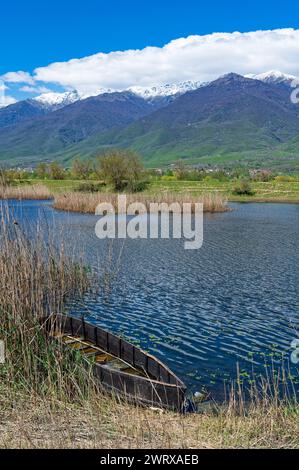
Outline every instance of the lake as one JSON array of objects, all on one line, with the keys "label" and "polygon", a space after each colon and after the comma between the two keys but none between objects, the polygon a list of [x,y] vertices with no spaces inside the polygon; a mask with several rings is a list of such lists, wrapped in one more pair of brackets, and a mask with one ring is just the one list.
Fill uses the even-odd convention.
[{"label": "lake", "polygon": [[9,205],[20,225],[33,236],[38,219],[45,232],[54,233],[57,240],[64,239],[67,250],[77,257],[83,256],[85,263],[91,265],[99,277],[100,293],[86,296],[83,303],[73,302],[70,306],[71,314],[82,315],[108,329],[129,338],[167,363],[171,369],[179,375],[193,391],[205,388],[216,398],[222,396],[225,383],[236,377],[238,368],[244,381],[248,380],[254,372],[255,377],[264,376],[272,369],[280,369],[283,357],[284,363],[297,388],[298,367],[290,362],[291,342],[299,335],[299,205],[285,204],[231,204],[232,212],[204,216],[204,244],[200,250],[185,250],[183,240],[138,240],[100,241],[95,235],[96,216],[59,212],[52,209],[50,202],[30,201],[21,202],[9,201]]}]

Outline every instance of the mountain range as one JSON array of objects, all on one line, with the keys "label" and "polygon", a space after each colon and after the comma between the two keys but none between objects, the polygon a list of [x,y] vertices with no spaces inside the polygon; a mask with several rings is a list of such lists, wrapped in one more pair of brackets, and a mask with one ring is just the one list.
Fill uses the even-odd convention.
[{"label": "mountain range", "polygon": [[75,91],[60,93],[48,93],[35,98],[19,102],[0,109],[0,161],[9,166],[21,165],[29,166],[41,161],[59,160],[66,165],[76,156],[92,157],[111,147],[129,147],[138,151],[148,166],[159,166],[183,159],[188,163],[203,165],[210,164],[224,166],[242,165],[293,168],[299,164],[299,106],[291,102],[292,83],[295,77],[273,71],[263,74],[246,76],[230,73],[209,83],[187,81],[179,84],[160,86],[149,88],[135,87],[122,91],[101,89],[97,95],[87,97]]}]

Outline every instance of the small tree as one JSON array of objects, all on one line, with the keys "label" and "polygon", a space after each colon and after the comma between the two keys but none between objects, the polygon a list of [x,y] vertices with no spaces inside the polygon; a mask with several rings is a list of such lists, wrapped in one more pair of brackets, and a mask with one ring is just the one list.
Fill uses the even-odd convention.
[{"label": "small tree", "polygon": [[234,186],[233,190],[233,194],[238,195],[246,195],[251,196],[255,194],[249,181],[247,180],[241,180]]},{"label": "small tree", "polygon": [[176,164],[175,168],[174,173],[177,179],[181,181],[186,179],[188,175],[188,170],[186,166],[182,160],[179,160]]},{"label": "small tree", "polygon": [[99,159],[99,166],[100,174],[106,183],[112,184],[115,191],[120,191],[127,188],[131,191],[135,191],[138,190],[144,173],[144,169],[137,154],[131,151],[119,150],[114,150],[107,153]]},{"label": "small tree", "polygon": [[39,163],[36,168],[36,173],[37,177],[41,179],[45,179],[47,175],[47,167],[46,163],[42,163],[44,162],[40,163]]},{"label": "small tree", "polygon": [[56,162],[51,162],[48,168],[49,174],[51,179],[57,180],[61,180],[64,179],[65,175],[65,172],[61,165],[60,165]]},{"label": "small tree", "polygon": [[84,179],[82,180],[88,179],[89,176],[91,172],[91,165],[89,161],[83,161],[78,158],[76,158],[72,163],[71,172],[72,176],[76,179]]}]

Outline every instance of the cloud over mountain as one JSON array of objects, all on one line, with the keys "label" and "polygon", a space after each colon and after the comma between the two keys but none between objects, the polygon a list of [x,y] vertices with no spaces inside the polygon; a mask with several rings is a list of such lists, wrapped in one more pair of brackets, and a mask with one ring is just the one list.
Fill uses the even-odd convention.
[{"label": "cloud over mountain", "polygon": [[16,72],[8,72],[0,77],[4,82],[11,83],[24,83],[32,85],[34,84],[34,80],[30,73],[22,71],[18,71]]},{"label": "cloud over mountain", "polygon": [[5,107],[16,102],[16,99],[6,94],[6,90],[9,88],[0,80],[0,108]]},{"label": "cloud over mountain", "polygon": [[150,86],[168,83],[174,83],[190,80],[208,81],[228,72],[232,71],[242,74],[256,74],[273,69],[278,69],[284,72],[299,76],[299,30],[290,28],[242,33],[238,32],[228,33],[215,33],[207,35],[195,35],[174,40],[162,47],[147,47],[143,49],[119,51],[97,54],[64,62],[56,62],[44,67],[37,67],[31,76],[28,72],[9,72],[0,78],[7,82],[32,84],[53,84],[62,86],[66,90],[75,89],[82,93],[96,93],[99,88],[110,88],[122,90],[132,86]]}]

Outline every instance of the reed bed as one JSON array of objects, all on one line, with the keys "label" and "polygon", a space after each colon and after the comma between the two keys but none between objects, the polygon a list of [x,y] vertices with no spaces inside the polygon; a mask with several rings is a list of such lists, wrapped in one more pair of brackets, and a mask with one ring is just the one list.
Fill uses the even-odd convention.
[{"label": "reed bed", "polygon": [[30,241],[24,235],[20,226],[15,224],[7,209],[2,206],[0,216],[1,223],[0,228],[0,339],[5,341],[6,360],[5,365],[0,367],[0,387],[9,384],[11,389],[22,390],[29,393],[48,394],[60,395],[73,393],[75,389],[79,390],[75,378],[77,371],[71,361],[46,340],[39,321],[45,316],[57,312],[62,311],[67,301],[74,298],[82,296],[88,288],[90,280],[87,272],[84,266],[69,259],[65,255],[63,246],[56,247],[50,242],[46,243],[43,234],[37,230],[36,236]]},{"label": "reed bed", "polygon": [[17,186],[5,185],[0,185],[0,199],[8,199],[29,200],[49,200],[53,198],[53,195],[49,189],[45,185],[39,184],[34,184],[30,185],[21,185]]},{"label": "reed bed", "polygon": [[[203,203],[204,212],[224,212],[228,210],[227,201],[221,194],[215,192],[213,193],[207,193],[197,197],[190,195],[180,195],[173,193],[163,193],[159,195],[133,194],[126,194],[127,206],[133,203],[140,203],[144,205],[147,212],[149,212],[151,204],[166,204],[170,205],[178,202],[182,208],[183,203],[191,203],[194,208],[194,203]],[[54,209],[84,213],[95,213],[96,207],[101,203],[111,203],[117,213],[118,201],[119,194],[113,193],[89,193],[69,192],[62,194],[56,194],[54,200]]]}]

